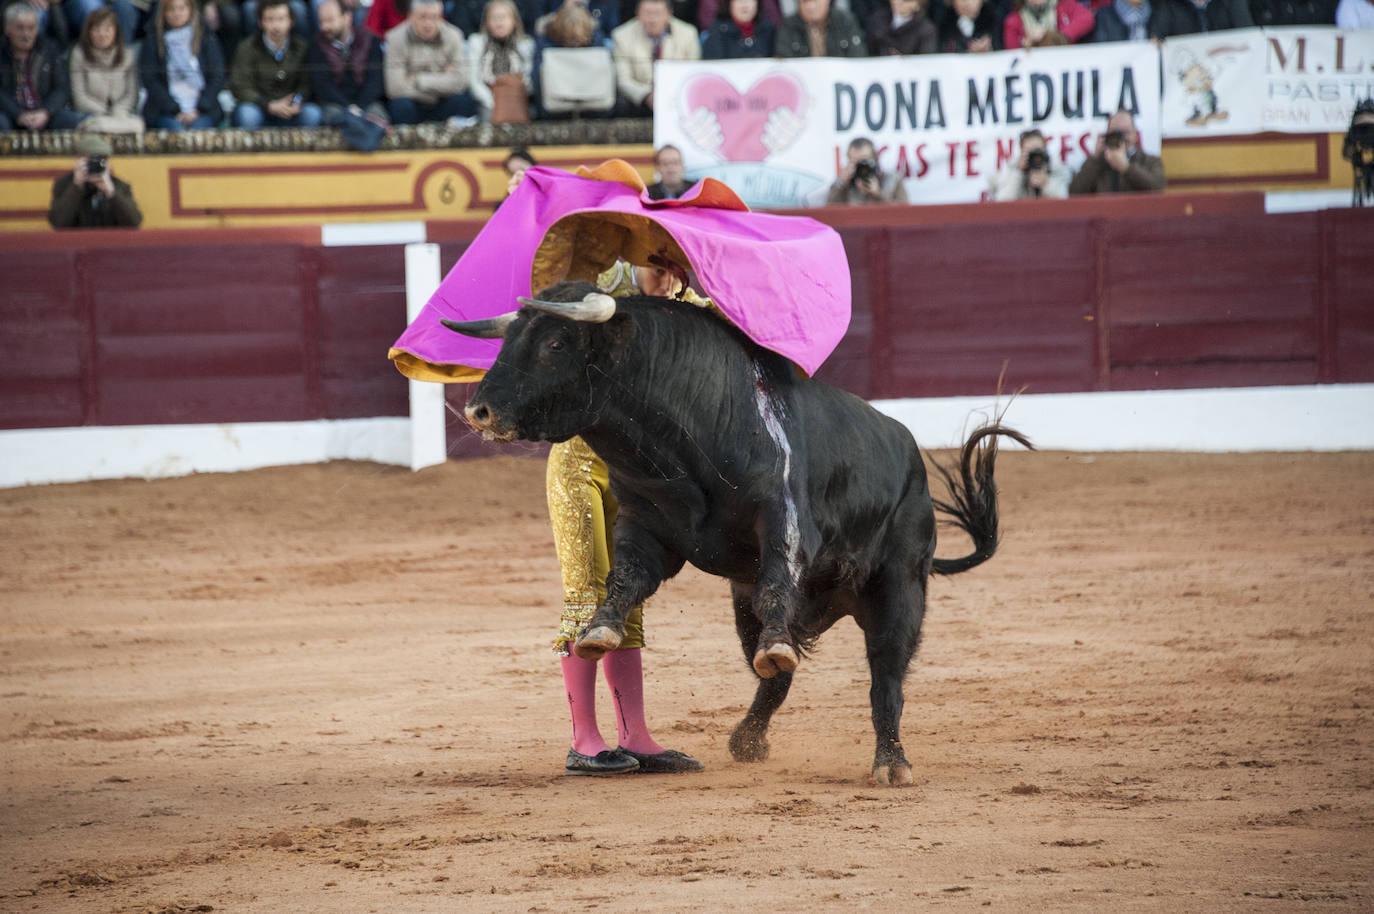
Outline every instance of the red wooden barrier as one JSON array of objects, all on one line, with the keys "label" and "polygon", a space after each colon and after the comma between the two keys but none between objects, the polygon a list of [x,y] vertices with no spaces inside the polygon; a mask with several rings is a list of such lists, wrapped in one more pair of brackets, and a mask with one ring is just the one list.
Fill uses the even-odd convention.
[{"label": "red wooden barrier", "polygon": [[[1374,236],[1374,209],[1266,216],[1258,194],[1102,198],[971,206],[848,208],[808,212],[838,227],[853,274],[854,314],[849,333],[819,375],[867,398],[991,394],[1004,373],[1003,389],[1051,392],[1374,381],[1374,294],[1367,240]],[[403,249],[399,246],[322,248],[315,228],[277,230],[118,231],[0,235],[0,428],[314,419],[405,415],[406,385],[384,354],[404,325]],[[444,270],[452,266],[470,238],[471,226],[434,226]],[[456,453],[480,449],[454,419],[451,436]],[[459,407],[467,392],[454,386],[448,400]]]}]

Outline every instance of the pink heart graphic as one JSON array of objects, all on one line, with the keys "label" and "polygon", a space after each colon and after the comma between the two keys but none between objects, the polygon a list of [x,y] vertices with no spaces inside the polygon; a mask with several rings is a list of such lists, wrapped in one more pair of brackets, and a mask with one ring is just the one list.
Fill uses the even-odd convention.
[{"label": "pink heart graphic", "polygon": [[[780,108],[788,108],[800,119],[805,93],[803,86],[793,77],[782,74],[772,74],[759,80],[742,95],[724,78],[714,75],[697,76],[686,87],[687,110],[691,113],[703,108],[714,114],[723,138],[718,152],[726,161],[747,162],[760,162],[781,149],[770,149],[764,142],[764,133],[771,113]],[[796,139],[792,136],[785,145],[789,145]]]}]

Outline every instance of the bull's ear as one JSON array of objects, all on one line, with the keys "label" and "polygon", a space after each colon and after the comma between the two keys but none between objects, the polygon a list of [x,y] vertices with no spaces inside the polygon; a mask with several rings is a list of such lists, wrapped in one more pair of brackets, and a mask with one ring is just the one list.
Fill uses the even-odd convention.
[{"label": "bull's ear", "polygon": [[613,348],[619,348],[629,341],[633,337],[635,330],[634,323],[627,314],[621,313],[611,318],[605,325],[609,339]]},{"label": "bull's ear", "polygon": [[463,322],[440,319],[443,326],[459,334],[477,338],[503,338],[506,330],[516,317],[518,312],[509,312],[492,318]]}]

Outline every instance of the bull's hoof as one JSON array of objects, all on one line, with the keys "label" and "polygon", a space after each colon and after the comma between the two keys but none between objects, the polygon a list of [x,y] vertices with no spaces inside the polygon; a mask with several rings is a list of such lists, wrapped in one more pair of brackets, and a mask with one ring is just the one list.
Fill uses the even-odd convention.
[{"label": "bull's hoof", "polygon": [[752,665],[760,677],[766,679],[771,678],[781,672],[791,672],[795,670],[799,663],[798,655],[792,646],[784,642],[774,642],[758,649],[753,658]]},{"label": "bull's hoof", "polygon": [[745,727],[742,725],[733,732],[728,744],[732,757],[738,762],[757,762],[764,761],[769,755],[769,746],[765,734]]},{"label": "bull's hoof", "polygon": [[872,772],[872,777],[877,784],[884,786],[902,787],[914,785],[913,771],[910,765],[904,762],[897,762],[890,765],[875,763]]},{"label": "bull's hoof", "polygon": [[799,664],[799,658],[794,648],[789,644],[782,642],[777,642],[767,646],[765,650],[766,654],[780,672],[793,672]]},{"label": "bull's hoof", "polygon": [[580,658],[593,661],[598,660],[607,652],[615,650],[621,644],[622,636],[608,626],[601,625],[590,628],[581,635],[573,646],[574,653]]}]

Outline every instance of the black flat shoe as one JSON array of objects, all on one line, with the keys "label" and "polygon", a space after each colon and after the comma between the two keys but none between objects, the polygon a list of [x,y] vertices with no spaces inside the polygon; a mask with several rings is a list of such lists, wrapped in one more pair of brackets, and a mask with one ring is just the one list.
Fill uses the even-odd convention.
[{"label": "black flat shoe", "polygon": [[569,775],[609,775],[629,773],[638,770],[640,766],[638,760],[629,753],[618,749],[601,751],[595,757],[582,754],[570,748],[565,765],[565,773]]},{"label": "black flat shoe", "polygon": [[698,772],[704,770],[703,762],[676,750],[668,750],[655,754],[640,754],[621,748],[615,750],[638,762],[638,773],[679,773]]}]

